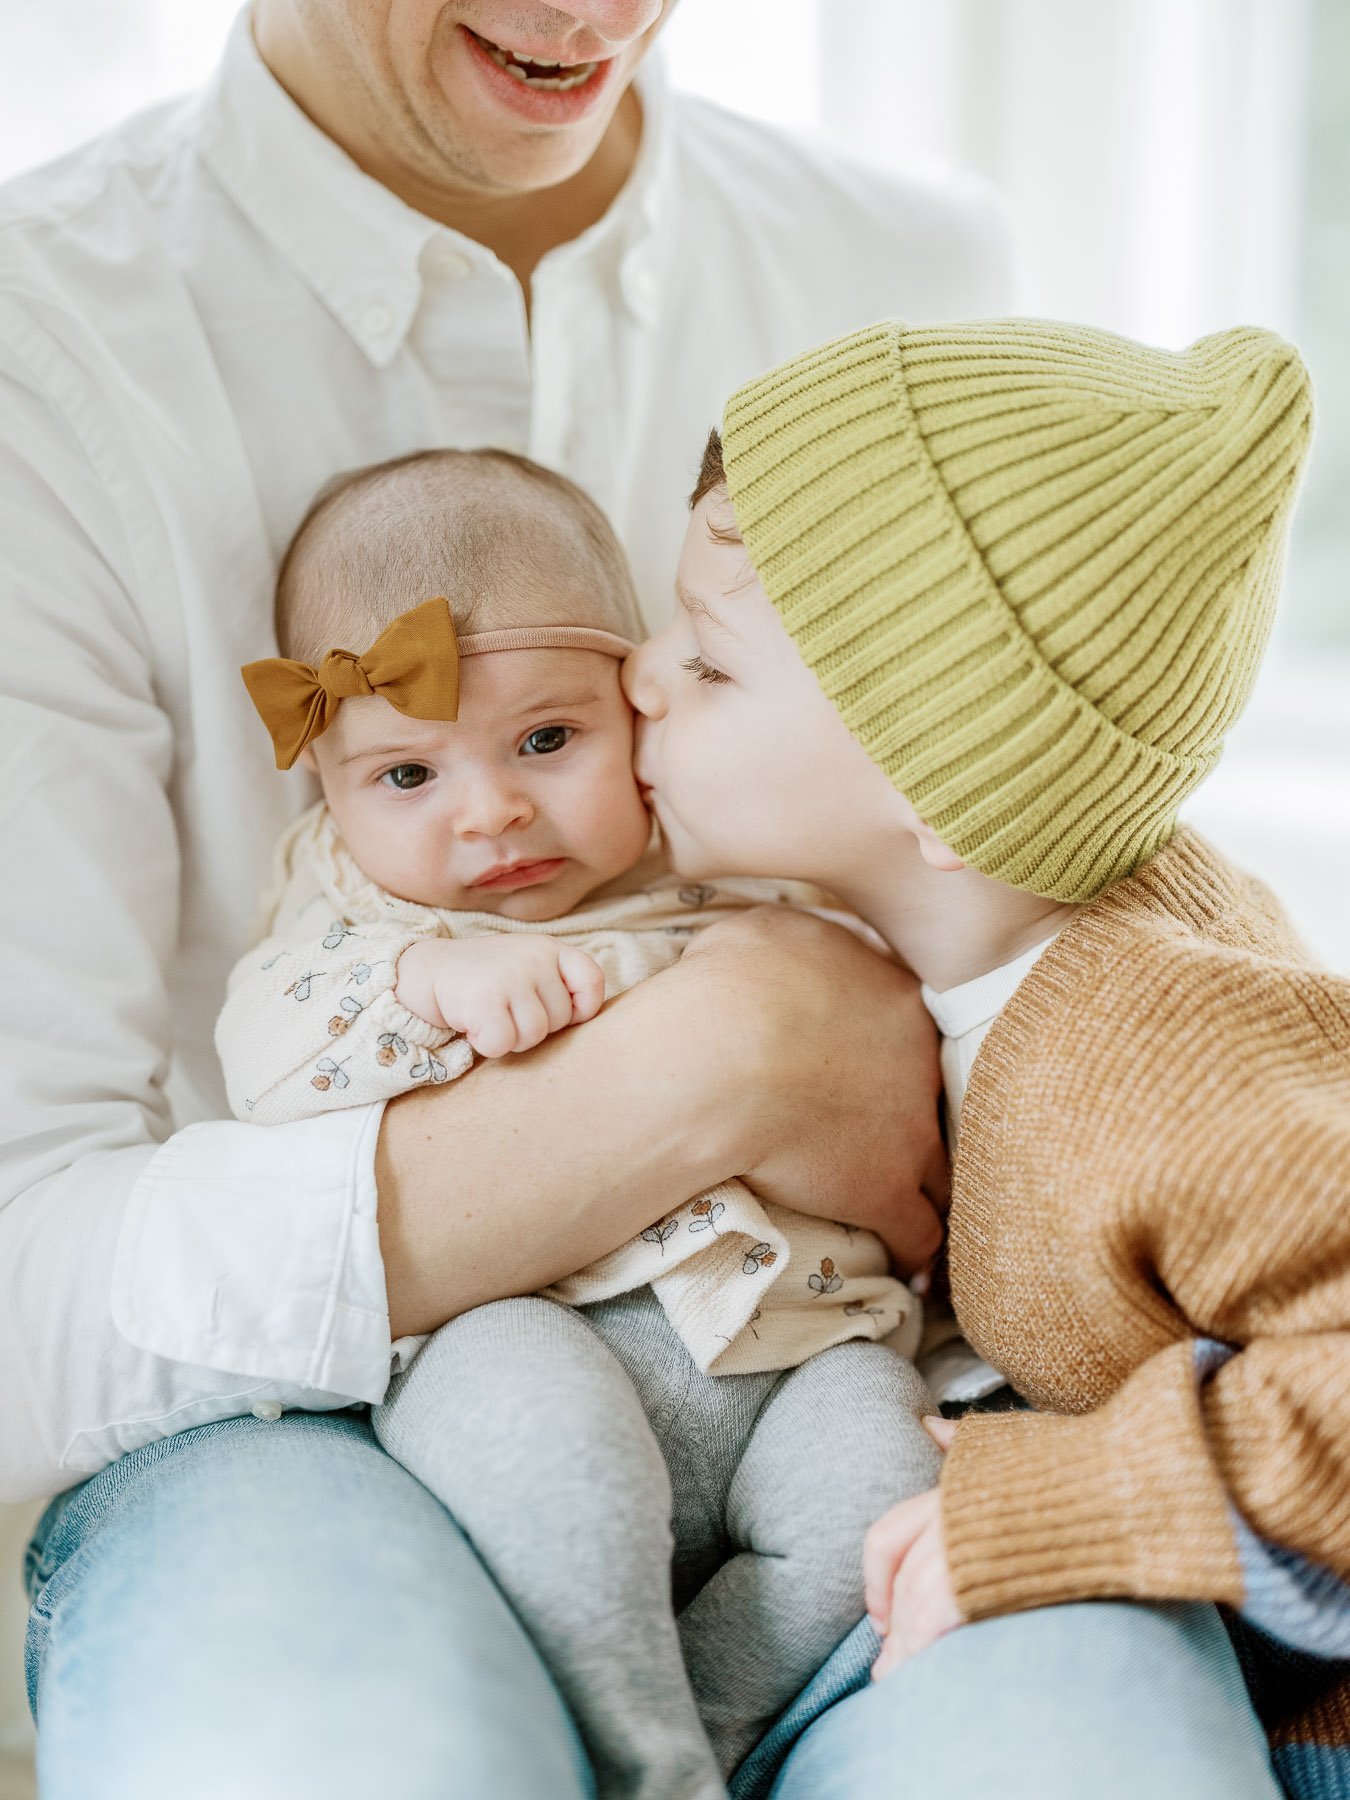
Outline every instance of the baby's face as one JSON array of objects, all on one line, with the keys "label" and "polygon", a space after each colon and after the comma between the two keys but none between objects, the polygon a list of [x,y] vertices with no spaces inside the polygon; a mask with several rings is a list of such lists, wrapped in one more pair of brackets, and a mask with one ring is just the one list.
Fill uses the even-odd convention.
[{"label": "baby's face", "polygon": [[632,715],[621,689],[619,662],[595,651],[545,649],[489,653],[462,659],[459,718],[452,724],[408,718],[379,697],[343,700],[333,725],[312,746],[313,758],[341,836],[369,879],[401,898],[436,908],[490,912],[530,922],[562,916],[592,891],[634,866],[646,849],[652,825],[632,772]]}]

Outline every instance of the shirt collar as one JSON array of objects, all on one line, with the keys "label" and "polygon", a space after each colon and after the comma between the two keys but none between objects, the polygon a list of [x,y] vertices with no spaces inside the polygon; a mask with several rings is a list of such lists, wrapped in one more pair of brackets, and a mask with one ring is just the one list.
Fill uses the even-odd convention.
[{"label": "shirt collar", "polygon": [[[252,37],[250,9],[244,8],[235,21],[219,68],[205,93],[199,139],[202,157],[242,211],[314,291],[376,367],[385,367],[399,351],[416,314],[422,294],[421,258],[429,243],[448,240],[473,265],[502,267],[487,248],[415,211],[369,175],[307,117],[266,67]],[[643,108],[643,137],[631,175],[605,215],[578,238],[544,260],[561,265],[586,259],[613,245],[623,297],[638,317],[652,316],[661,283],[649,246],[668,207],[673,131],[667,79],[659,55],[650,53],[638,70],[637,89]]]},{"label": "shirt collar", "polygon": [[921,990],[923,1001],[943,1037],[952,1040],[991,1023],[1009,1002],[1021,983],[1059,933],[1054,933],[1017,958],[983,975],[938,993],[925,984]]}]

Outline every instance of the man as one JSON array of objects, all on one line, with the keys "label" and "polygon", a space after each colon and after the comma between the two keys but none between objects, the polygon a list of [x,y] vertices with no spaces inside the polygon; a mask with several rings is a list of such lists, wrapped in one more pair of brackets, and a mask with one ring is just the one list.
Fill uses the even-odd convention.
[{"label": "man", "polygon": [[236,670],[271,647],[271,588],[278,554],[317,488],[337,471],[431,444],[503,444],[564,470],[606,506],[633,558],[649,624],[663,622],[690,468],[709,420],[738,381],[814,340],[882,315],[984,314],[1006,304],[1006,250],[997,216],[979,190],[890,179],[667,91],[645,56],[663,21],[660,0],[257,0],[206,93],[133,121],[0,199],[0,547],[7,761],[5,1185],[0,1200],[0,1497],[84,1487],[49,1517],[35,1550],[33,1656],[45,1794],[180,1793],[183,1767],[205,1768],[218,1793],[440,1792],[450,1758],[467,1793],[566,1795],[584,1786],[568,1725],[521,1635],[448,1519],[341,1408],[380,1398],[404,1338],[483,1300],[533,1288],[588,1262],[697,1189],[739,1172],[779,1200],[878,1228],[907,1268],[932,1256],[942,1187],[931,1040],[910,983],[816,921],[747,922],[517,1068],[367,1112],[267,1132],[226,1121],[210,1028],[282,826],[306,797],[271,771]]}]

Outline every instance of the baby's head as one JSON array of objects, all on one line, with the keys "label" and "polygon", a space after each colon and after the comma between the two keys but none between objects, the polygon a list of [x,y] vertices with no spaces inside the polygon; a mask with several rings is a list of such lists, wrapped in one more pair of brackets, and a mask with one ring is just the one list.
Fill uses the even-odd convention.
[{"label": "baby's head", "polygon": [[876,846],[904,836],[933,870],[968,869],[1054,901],[1085,902],[1147,860],[1173,833],[1178,806],[1212,768],[1251,690],[1274,613],[1287,524],[1311,429],[1308,378],[1295,350],[1265,331],[1234,329],[1172,354],[1088,329],[1025,319],[921,329],[881,324],[796,358],[734,394],[704,459],[679,573],[677,621],[630,661],[625,682],[641,715],[637,760],[678,869],[796,874],[839,892],[863,892]]},{"label": "baby's head", "polygon": [[[342,476],[320,495],[286,552],[277,586],[277,633],[282,656],[317,672],[334,648],[365,656],[394,623],[438,596],[449,604],[424,610],[413,656],[411,711],[369,691],[319,701],[331,722],[310,735],[299,759],[316,772],[345,844],[370,880],[402,898],[441,908],[488,911],[528,921],[556,917],[640,860],[652,828],[632,773],[632,718],[619,681],[623,646],[641,635],[639,612],[625,558],[602,512],[574,484],[516,455],[439,449]],[[560,627],[564,646],[494,647],[490,633],[548,634]],[[438,681],[449,717],[425,717],[429,676],[433,712]],[[394,658],[403,626],[384,641]],[[361,675],[336,685],[364,687]]]}]

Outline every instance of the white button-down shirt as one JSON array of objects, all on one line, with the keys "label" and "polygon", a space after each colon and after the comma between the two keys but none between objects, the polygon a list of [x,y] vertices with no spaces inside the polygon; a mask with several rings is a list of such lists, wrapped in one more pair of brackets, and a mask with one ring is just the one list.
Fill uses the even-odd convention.
[{"label": "white button-down shirt", "polygon": [[379,1399],[392,1354],[376,1225],[373,1109],[272,1129],[228,1121],[210,1034],[227,972],[248,939],[276,835],[313,795],[303,774],[278,775],[238,674],[239,663],[272,652],[272,586],[279,555],[316,490],[336,472],[429,445],[508,446],[568,473],[607,508],[632,558],[649,625],[663,622],[689,487],[706,431],[739,381],[816,341],[884,315],[965,316],[1007,309],[1008,245],[996,206],[974,183],[901,179],[666,90],[655,64],[640,79],[645,128],[637,167],[607,216],[539,264],[528,323],[519,283],[488,249],[414,212],[365,175],[288,99],[260,61],[243,18],[207,91],[148,113],[0,194],[0,566],[4,880],[0,884],[0,1110],[0,1499],[60,1489],[130,1448],[216,1417]]}]

